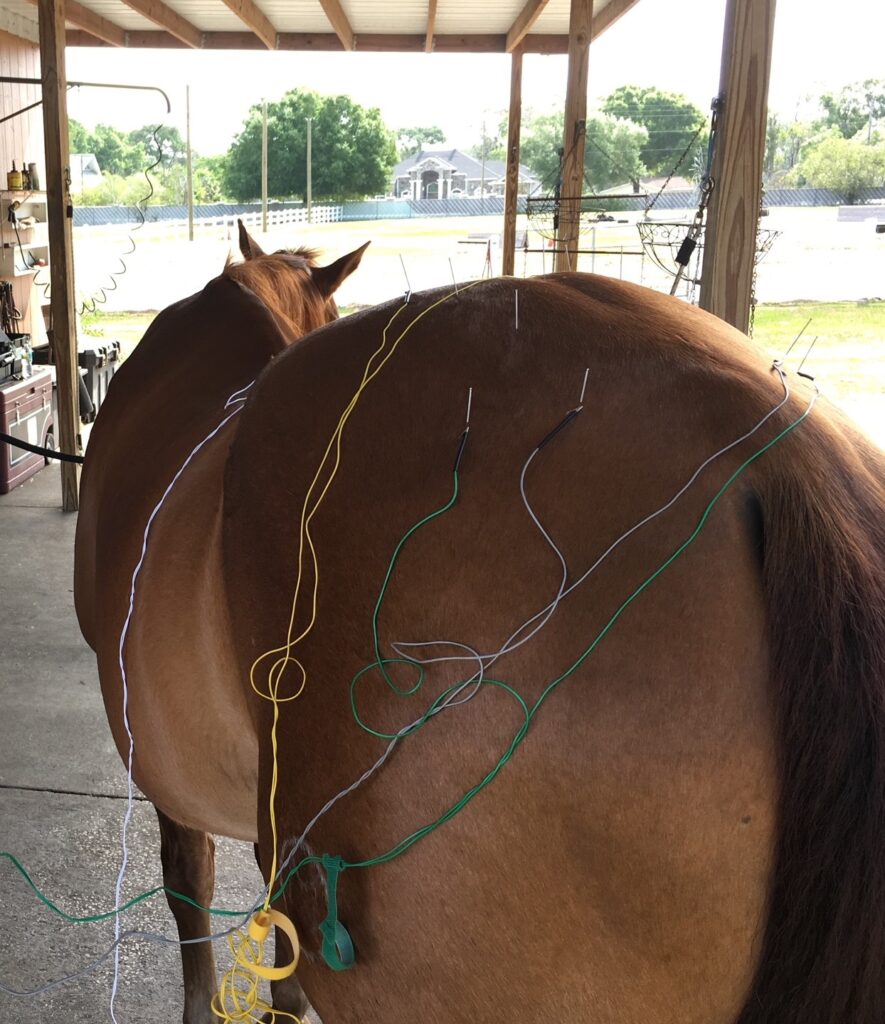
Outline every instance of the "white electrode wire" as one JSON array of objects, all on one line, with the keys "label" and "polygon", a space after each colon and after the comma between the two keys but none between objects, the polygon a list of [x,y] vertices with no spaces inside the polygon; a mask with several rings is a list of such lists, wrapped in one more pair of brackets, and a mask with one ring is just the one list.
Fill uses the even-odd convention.
[{"label": "white electrode wire", "polygon": [[233,405],[233,404],[245,402],[248,398],[248,392],[253,387],[257,380],[252,380],[250,383],[234,392],[227,400],[224,407],[226,409]]},{"label": "white electrode wire", "polygon": [[[487,670],[501,657],[510,653],[530,640],[545,626],[561,601],[587,580],[609,555],[634,533],[671,508],[685,493],[711,463],[752,436],[787,403],[791,394],[786,375],[778,364],[773,364],[773,369],[778,375],[784,390],[784,396],[753,428],[706,459],[672,498],[659,508],[641,520],[614,541],[585,572],[582,576],[564,590],[560,590],[551,602],[516,629],[497,652],[480,655]],[[434,642],[420,643],[409,643],[399,641],[391,643],[391,648],[405,657],[404,648],[429,646]],[[424,659],[412,658],[420,664],[425,665],[440,662],[466,660],[456,655]],[[535,623],[539,623],[524,636],[519,636]],[[437,641],[446,644],[451,642]]]},{"label": "white electrode wire", "polygon": [[[339,800],[353,792],[382,767],[392,754],[399,741],[427,720],[449,707],[460,706],[472,699],[480,690],[484,681],[484,670],[482,660],[478,653],[467,645],[459,643],[455,645],[469,652],[472,657],[479,665],[477,672],[469,679],[459,684],[440,702],[439,706],[400,729],[391,739],[381,756],[351,784],[327,801],[308,823],[283,860],[278,870],[274,884],[279,881],[306,840],[308,835],[315,825]],[[464,697],[457,699],[468,687],[471,691]]]},{"label": "white electrode wire", "polygon": [[115,1012],[115,1003],[119,985],[119,940],[121,933],[121,920],[122,890],[129,859],[128,846],[128,832],[134,807],[133,778],[133,762],[135,745],[128,715],[129,689],[125,663],[125,645],[134,611],[137,581],[146,557],[150,532],[154,521],[174,487],[193,459],[205,445],[215,437],[229,421],[242,411],[244,399],[238,398],[250,385],[231,394],[225,405],[226,410],[232,403],[237,405],[209,434],[194,447],[175,474],[151,513],[144,529],[141,553],[132,575],[130,588],[128,609],[121,632],[118,653],[118,659],[122,684],[122,715],[128,742],[127,773],[127,803],[121,831],[121,863],[115,887],[115,928],[114,969],[109,1008],[112,1022],[119,1024]]}]

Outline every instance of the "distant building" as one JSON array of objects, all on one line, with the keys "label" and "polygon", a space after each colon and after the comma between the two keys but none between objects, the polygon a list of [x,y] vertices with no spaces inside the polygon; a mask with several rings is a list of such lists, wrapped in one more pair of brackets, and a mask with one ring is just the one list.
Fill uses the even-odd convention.
[{"label": "distant building", "polygon": [[[460,196],[504,195],[507,165],[503,161],[487,159],[484,164],[479,160],[456,149],[441,151],[423,150],[398,164],[394,172],[394,194],[397,198],[416,199],[443,199]],[[539,186],[540,180],[527,168],[520,164],[518,194],[527,194]]]},{"label": "distant building", "polygon": [[96,157],[92,154],[70,154],[71,192],[81,192],[85,189],[92,187],[101,183],[103,176]]}]

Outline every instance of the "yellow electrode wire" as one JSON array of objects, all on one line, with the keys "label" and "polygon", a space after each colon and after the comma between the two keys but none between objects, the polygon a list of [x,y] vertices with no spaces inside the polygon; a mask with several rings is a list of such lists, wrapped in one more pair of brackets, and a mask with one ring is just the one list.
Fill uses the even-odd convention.
[{"label": "yellow electrode wire", "polygon": [[[364,391],[394,355],[399,345],[413,327],[429,313],[460,292],[466,291],[482,282],[476,281],[455,291],[448,293],[418,314],[403,330],[377,365],[373,366],[375,359],[384,352],[391,326],[409,302],[404,302],[394,313],[383,330],[381,343],[368,359],[360,384],[342,414],[325,450],[303,502],[299,532],[299,548],[297,574],[285,644],[265,652],[253,661],[250,671],[250,684],[258,695],[273,702],[274,707],[271,737],[273,761],[269,812],[273,843],[272,880],[276,877],[278,857],[275,811],[275,798],[278,781],[277,748],[277,726],[279,718],[279,704],[300,697],[306,683],[306,671],[300,661],[291,655],[292,649],[308,635],[315,624],[319,577],[317,556],[310,530],[310,523],[328,492],[340,466],[342,437],[345,426]],[[292,638],[303,576],[304,543],[309,549],[314,578],[309,621],[299,635]],[[301,673],[301,681],[295,693],[281,699],[278,694],[281,677],[290,661],[297,665]],[[281,655],[273,664],[268,674],[268,689],[266,693],[260,690],[256,682],[256,669],[262,661],[277,654]],[[334,463],[323,488],[308,512],[312,494],[326,465],[334,445]],[[264,906],[268,910],[272,885],[269,884]]]},{"label": "yellow electrode wire", "polygon": [[[224,977],[212,1005],[213,1013],[227,1024],[260,1021],[262,1013],[271,1012],[274,1022],[279,1014],[301,1024],[300,1019],[290,1014],[273,1011],[258,995],[259,977],[274,980],[291,975],[297,965],[299,946],[294,926],[287,916],[270,909],[271,894],[278,867],[278,840],[275,805],[278,782],[278,739],[279,704],[297,699],[303,692],[307,679],[306,670],[301,662],[291,655],[291,650],[311,632],[316,620],[319,576],[317,555],[310,529],[310,523],[323,501],[340,466],[343,430],[364,390],[385,366],[409,331],[425,316],[452,297],[481,283],[477,281],[446,294],[423,310],[406,326],[377,365],[372,364],[386,350],[389,331],[398,316],[408,305],[408,298],[393,314],[383,330],[381,345],[369,356],[359,386],[343,412],[324,452],[304,500],[300,518],[297,574],[285,644],[258,655],[249,670],[250,684],[256,695],[273,703],[271,738],[273,764],[269,801],[269,816],[273,846],[272,865],[263,908],[250,923],[248,936],[240,930],[228,939],[234,958],[234,965]],[[263,945],[271,920],[289,935],[295,954],[292,963],[283,968],[263,967]],[[303,576],[305,544],[309,550],[313,574],[310,616],[307,624],[297,636],[293,636]],[[280,698],[279,690],[283,675],[290,662],[297,664],[302,679],[294,693]],[[255,672],[261,663],[274,655],[279,655],[269,668],[266,692],[259,688]],[[328,478],[312,506],[311,499],[334,447],[334,459]]]}]

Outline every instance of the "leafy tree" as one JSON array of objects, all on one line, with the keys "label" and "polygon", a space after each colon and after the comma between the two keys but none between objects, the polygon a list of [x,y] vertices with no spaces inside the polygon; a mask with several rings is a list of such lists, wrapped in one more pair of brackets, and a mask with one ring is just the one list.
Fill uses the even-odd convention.
[{"label": "leafy tree", "polygon": [[764,162],[764,173],[767,180],[780,175],[793,169],[799,161],[804,148],[821,140],[821,132],[813,124],[796,121],[782,122],[776,113],[771,113],[767,119],[766,146]]},{"label": "leafy tree", "polygon": [[223,201],[226,196],[224,181],[226,162],[226,156],[214,156],[212,157],[195,157],[193,163],[193,187],[195,203],[213,203]]},{"label": "leafy tree", "polygon": [[[637,181],[647,172],[640,155],[648,137],[646,130],[640,126],[617,118],[597,114],[586,121],[585,163],[586,186],[598,191],[626,181]],[[563,144],[563,119],[560,113],[528,117],[523,127],[520,160],[541,178],[543,191],[552,192],[558,180],[560,168],[560,154]]]},{"label": "leafy tree", "polygon": [[150,162],[147,158],[143,147],[131,143],[124,133],[110,126],[98,124],[93,134],[93,151],[102,170],[124,176],[133,174],[146,168]]},{"label": "leafy tree", "polygon": [[822,94],[820,101],[825,113],[824,125],[838,129],[844,138],[851,138],[858,134],[865,126],[871,129],[874,122],[885,115],[885,80],[868,80],[843,87],[839,92]]},{"label": "leafy tree", "polygon": [[812,148],[799,164],[797,178],[814,187],[830,188],[842,192],[850,204],[856,203],[862,189],[885,185],[885,143],[867,145],[862,142],[832,136]]},{"label": "leafy tree", "polygon": [[399,129],[396,134],[399,159],[403,160],[418,153],[428,144],[439,144],[445,142],[445,136],[443,130],[437,126],[427,126],[421,127],[417,126],[408,128]]},{"label": "leafy tree", "polygon": [[[385,191],[389,187],[390,173],[396,161],[395,137],[385,126],[377,108],[365,109],[346,96],[324,97],[307,90],[289,90],[278,102],[268,104],[268,194],[278,199],[306,193],[306,148],[307,118],[313,118],[312,147],[312,181],[314,199],[345,199]],[[224,186],[239,201],[257,198],[260,194],[261,108],[253,105],[242,130],[228,151]]]},{"label": "leafy tree", "polygon": [[168,167],[177,164],[186,165],[186,143],[177,128],[165,126],[156,127],[146,126],[129,132],[127,139],[131,146],[138,148],[147,155],[145,166],[155,163],[158,157],[163,165]]},{"label": "leafy tree", "polygon": [[616,117],[598,115],[588,119],[585,160],[585,170],[588,182],[596,191],[629,181],[637,187],[640,179],[647,171],[641,155],[648,145],[648,131],[641,125]]},{"label": "leafy tree", "polygon": [[90,134],[87,128],[76,120],[69,119],[68,126],[70,152],[76,154],[87,154],[93,152],[90,148]]},{"label": "leafy tree", "polygon": [[95,185],[84,189],[79,196],[78,203],[83,206],[99,206],[118,205],[133,206],[145,199],[148,191],[143,175],[136,174],[125,177],[108,172],[103,174],[101,181]]},{"label": "leafy tree", "polygon": [[695,150],[706,145],[706,134],[703,129],[707,119],[701,110],[682,95],[665,92],[657,89],[626,85],[615,90],[604,100],[602,108],[605,113],[643,126],[649,134],[640,154],[643,163],[651,174],[670,174],[696,134],[697,139],[680,167],[683,171],[691,168]]},{"label": "leafy tree", "polygon": [[542,114],[524,118],[521,131],[520,162],[529,167],[540,178],[543,192],[552,192],[559,177],[560,158],[559,154],[563,144],[563,117],[557,114]]}]

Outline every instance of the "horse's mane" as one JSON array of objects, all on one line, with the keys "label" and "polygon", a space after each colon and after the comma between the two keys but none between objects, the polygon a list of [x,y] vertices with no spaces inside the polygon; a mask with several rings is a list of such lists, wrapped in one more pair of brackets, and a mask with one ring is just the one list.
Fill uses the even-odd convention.
[{"label": "horse's mane", "polygon": [[236,281],[252,291],[275,316],[288,341],[294,341],[337,315],[337,308],[333,300],[322,296],[313,281],[310,271],[316,264],[318,252],[305,246],[292,249],[284,249],[269,255],[261,255],[243,262],[235,261],[229,256],[222,275]]}]

